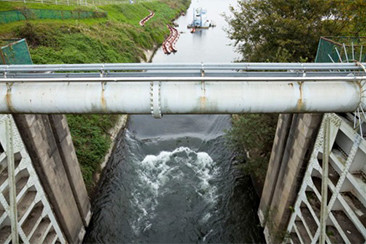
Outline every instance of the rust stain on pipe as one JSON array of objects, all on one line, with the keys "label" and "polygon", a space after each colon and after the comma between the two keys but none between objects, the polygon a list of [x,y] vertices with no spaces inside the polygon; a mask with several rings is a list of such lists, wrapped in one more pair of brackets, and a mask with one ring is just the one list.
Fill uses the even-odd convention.
[{"label": "rust stain on pipe", "polygon": [[101,103],[102,109],[103,111],[107,111],[107,106],[104,91],[105,93],[105,83],[102,83],[101,98]]},{"label": "rust stain on pipe", "polygon": [[201,111],[205,110],[206,106],[207,99],[206,96],[201,96],[200,99],[200,107]]},{"label": "rust stain on pipe", "polygon": [[298,82],[299,86],[299,92],[300,98],[298,99],[296,107],[297,111],[298,112],[302,112],[304,109],[303,93],[302,86],[303,82]]},{"label": "rust stain on pipe", "polygon": [[207,99],[206,94],[206,85],[204,81],[201,81],[201,90],[202,94],[200,98],[200,107],[201,111],[205,110],[206,106]]},{"label": "rust stain on pipe", "polygon": [[17,112],[16,111],[13,106],[12,103],[12,99],[11,88],[12,84],[7,83],[6,86],[7,84],[6,100],[7,106],[9,110],[9,111],[13,112]]}]

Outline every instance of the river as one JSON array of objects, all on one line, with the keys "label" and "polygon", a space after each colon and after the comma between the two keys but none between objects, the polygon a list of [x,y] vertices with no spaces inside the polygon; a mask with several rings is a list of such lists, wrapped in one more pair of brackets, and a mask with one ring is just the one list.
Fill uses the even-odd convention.
[{"label": "river", "polygon": [[[89,243],[236,243],[265,242],[257,216],[258,197],[249,178],[244,176],[237,167],[234,153],[228,148],[224,132],[232,127],[230,115],[164,115],[162,119],[154,119],[146,114],[129,116],[127,127],[118,139],[115,150],[112,154],[103,174],[97,196],[93,203],[93,217],[84,242]],[[236,0],[193,0],[186,14],[175,21],[179,26],[180,38],[176,45],[178,52],[170,55],[165,55],[160,47],[152,61],[156,63],[223,62],[231,62],[238,58],[224,29],[228,27],[221,13],[228,12],[229,5],[236,5]],[[215,22],[216,27],[208,30],[199,30],[192,35],[186,27],[192,19],[193,9],[197,7],[207,8],[208,18]]]}]

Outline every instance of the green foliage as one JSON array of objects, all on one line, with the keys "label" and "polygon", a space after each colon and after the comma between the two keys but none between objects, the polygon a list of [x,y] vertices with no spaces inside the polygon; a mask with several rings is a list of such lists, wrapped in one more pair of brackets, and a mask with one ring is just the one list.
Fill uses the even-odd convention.
[{"label": "green foliage", "polygon": [[67,118],[77,155],[85,182],[89,190],[93,187],[93,176],[96,171],[100,170],[100,164],[108,150],[111,142],[110,138],[108,134],[108,130],[113,127],[118,119],[118,115],[68,115]]},{"label": "green foliage", "polygon": [[345,31],[349,25],[345,13],[340,7],[339,2],[347,2],[342,0],[337,1],[333,0],[303,0],[305,1],[293,0],[284,1],[278,0],[240,0],[238,9],[232,8],[233,17],[227,19],[231,26],[229,33],[231,39],[235,40],[239,51],[243,54],[244,61],[277,61],[279,56],[281,61],[294,61],[298,62],[302,58],[308,58],[309,61],[313,61],[315,57],[318,41],[321,36],[327,36],[338,35]]},{"label": "green foliage", "polygon": [[[26,38],[30,46],[34,63],[87,63],[110,62],[138,62],[145,58],[144,53],[144,49],[151,49],[163,41],[168,32],[166,25],[185,7],[181,4],[179,9],[172,9],[167,5],[157,1],[140,4],[134,4],[106,5],[101,8],[108,12],[108,20],[93,21],[89,24],[88,20],[71,21],[67,22],[47,21],[29,21],[18,26],[12,29],[13,33],[20,38]],[[156,10],[156,15],[143,28],[138,25],[139,21],[149,13],[148,9]]]},{"label": "green foliage", "polygon": [[277,123],[277,115],[271,114],[244,114],[242,115],[237,115],[233,116],[233,126],[227,133],[230,145],[238,154],[239,161],[246,162],[240,165],[243,169],[244,173],[255,176],[263,185],[270,155]]},{"label": "green foliage", "polygon": [[346,27],[342,33],[344,35],[351,35],[355,37],[366,36],[366,1],[362,0],[335,0],[336,12],[337,16],[340,16],[345,23],[346,23]]}]

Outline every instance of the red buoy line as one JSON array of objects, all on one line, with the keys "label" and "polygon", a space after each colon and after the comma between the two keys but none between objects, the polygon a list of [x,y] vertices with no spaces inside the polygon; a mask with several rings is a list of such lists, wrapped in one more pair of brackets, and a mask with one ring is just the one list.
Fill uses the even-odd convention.
[{"label": "red buoy line", "polygon": [[177,42],[180,34],[179,34],[177,29],[169,25],[166,26],[169,28],[170,33],[168,37],[169,38],[166,38],[162,45],[163,50],[165,54],[169,54],[172,52],[176,52],[177,50],[175,46],[175,45]]},{"label": "red buoy line", "polygon": [[145,23],[152,18],[155,14],[153,11],[149,10],[147,10],[151,13],[149,15],[144,18],[139,22],[140,26],[144,26]]}]

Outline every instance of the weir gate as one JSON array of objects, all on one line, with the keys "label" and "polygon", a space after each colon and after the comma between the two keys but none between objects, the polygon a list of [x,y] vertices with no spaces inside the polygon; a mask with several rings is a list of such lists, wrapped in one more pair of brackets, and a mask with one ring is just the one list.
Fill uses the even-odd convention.
[{"label": "weir gate", "polygon": [[[293,113],[280,115],[272,154],[259,211],[261,221],[265,228],[267,242],[275,241],[274,233],[284,229],[286,242],[296,243],[321,242],[364,242],[366,238],[365,224],[366,188],[365,178],[366,166],[366,145],[363,137],[366,105],[366,76],[365,63],[263,63],[197,64],[85,64],[63,65],[0,65],[0,113],[13,115],[2,115],[0,121],[1,162],[0,195],[0,224],[1,242],[48,243],[80,242],[90,219],[90,205],[72,144],[65,117],[55,114],[74,113],[108,113],[151,114],[156,118],[169,114]],[[307,168],[304,179],[296,177]],[[322,119],[322,113],[338,112],[339,114],[326,114]]]}]

